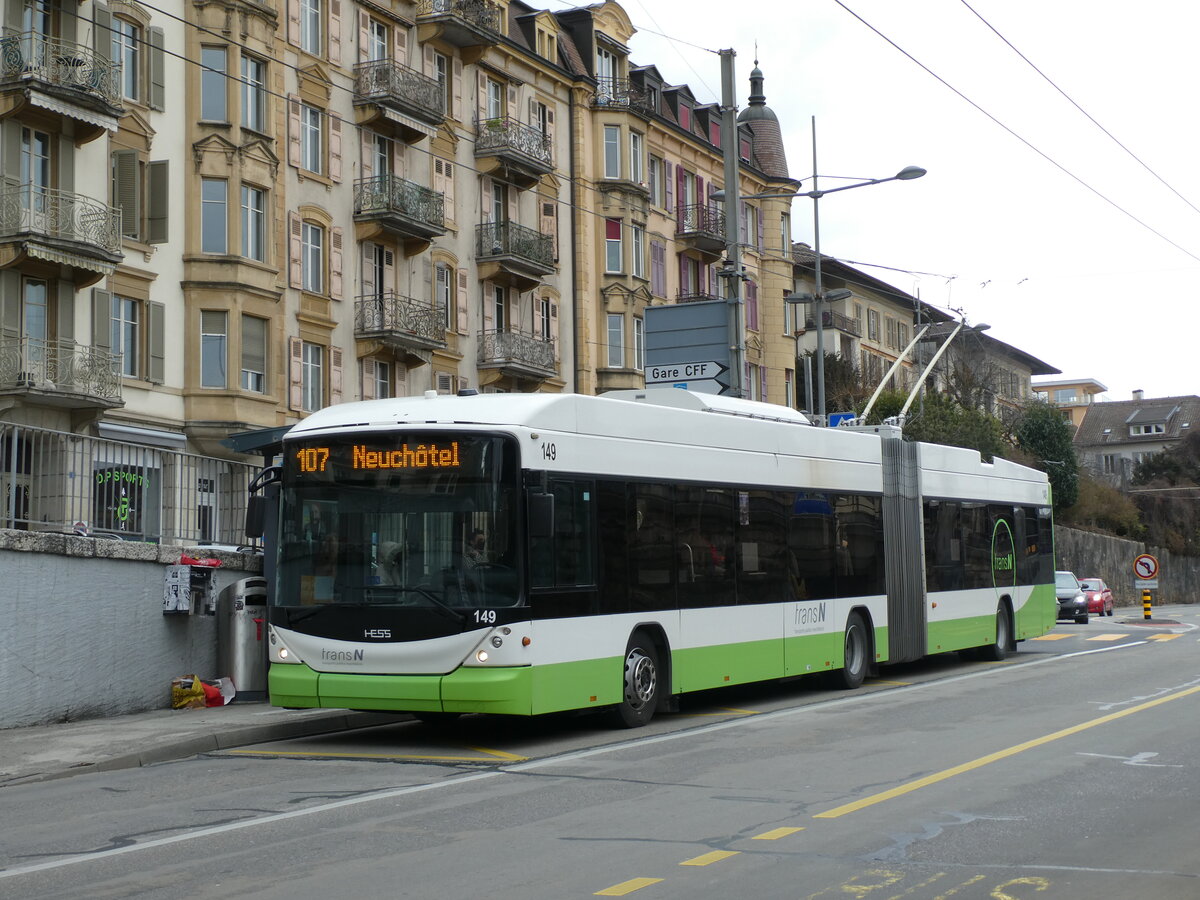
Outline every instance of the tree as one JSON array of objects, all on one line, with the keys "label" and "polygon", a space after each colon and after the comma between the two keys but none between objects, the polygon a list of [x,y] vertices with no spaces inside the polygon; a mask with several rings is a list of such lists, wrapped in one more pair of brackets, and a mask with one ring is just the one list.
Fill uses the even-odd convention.
[{"label": "tree", "polygon": [[1016,423],[1014,434],[1018,447],[1027,454],[1033,464],[1047,472],[1052,490],[1054,510],[1058,512],[1074,505],[1079,498],[1079,482],[1078,463],[1073,444],[1071,428],[1056,408],[1042,401],[1030,401]]},{"label": "tree", "polygon": [[1078,501],[1059,515],[1058,520],[1063,524],[1087,530],[1098,531],[1132,539],[1142,539],[1146,532],[1139,508],[1132,498],[1108,484],[1081,473],[1079,480]]},{"label": "tree", "polygon": [[1148,457],[1135,466],[1132,480],[1135,500],[1145,523],[1148,541],[1180,554],[1200,556],[1200,433],[1192,433],[1173,447]]},{"label": "tree", "polygon": [[1008,448],[1002,426],[998,419],[979,409],[963,407],[947,394],[929,392],[918,408],[911,408],[904,426],[905,439],[944,444],[978,450],[985,461],[990,461],[996,456],[1004,456]]}]

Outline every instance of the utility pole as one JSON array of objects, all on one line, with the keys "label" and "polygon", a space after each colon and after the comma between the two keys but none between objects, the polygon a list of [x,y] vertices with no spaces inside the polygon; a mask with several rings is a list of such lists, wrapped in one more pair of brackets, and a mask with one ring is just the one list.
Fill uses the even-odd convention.
[{"label": "utility pole", "polygon": [[[742,324],[742,304],[744,273],[739,237],[740,195],[734,64],[735,51],[731,49],[720,50],[722,85],[722,150],[724,157],[725,226],[726,258],[719,273],[726,281],[729,325],[730,395],[739,398],[744,397],[744,330]],[[700,203],[707,206],[709,198],[697,198]]]}]

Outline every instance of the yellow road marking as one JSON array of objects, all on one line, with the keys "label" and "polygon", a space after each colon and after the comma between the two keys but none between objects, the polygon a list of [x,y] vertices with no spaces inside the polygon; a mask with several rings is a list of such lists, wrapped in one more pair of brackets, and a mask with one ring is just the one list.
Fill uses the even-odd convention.
[{"label": "yellow road marking", "polygon": [[733,856],[739,855],[740,851],[728,851],[716,850],[679,863],[682,866],[706,866]]},{"label": "yellow road marking", "polygon": [[1116,641],[1128,637],[1128,635],[1118,634],[1103,634],[1087,638],[1086,641]]},{"label": "yellow road marking", "polygon": [[1072,634],[1064,633],[1053,633],[1034,638],[1031,640],[1048,641],[1054,641],[1068,638],[1073,636]]},{"label": "yellow road marking", "polygon": [[894,788],[815,815],[814,818],[836,818],[912,792],[1023,752],[1148,709],[1200,692],[1200,685],[1163,697],[1028,741],[907,783]]},{"label": "yellow road marking", "polygon": [[892,681],[880,679],[870,679],[866,682],[869,684],[880,684],[902,686],[911,686],[911,682]]},{"label": "yellow road marking", "polygon": [[[237,755],[309,758],[378,759],[458,762],[492,762],[496,757],[425,755],[394,754],[348,753],[291,751],[244,750],[233,749],[224,752]],[[501,759],[516,761],[524,761],[529,758],[504,754]]]},{"label": "yellow road marking", "polygon": [[643,877],[631,879],[600,891],[595,892],[594,896],[624,896],[646,887],[664,880],[660,878],[650,878]]},{"label": "yellow road marking", "polygon": [[777,840],[803,830],[803,827],[780,827],[752,837],[755,840]]},{"label": "yellow road marking", "polygon": [[480,747],[470,747],[469,749],[497,758],[510,761],[527,761],[528,757],[513,754],[503,751]]},{"label": "yellow road marking", "polygon": [[1163,641],[1172,640],[1181,636],[1178,634],[1154,634],[1146,636],[1148,640]]},{"label": "yellow road marking", "polygon": [[680,717],[712,717],[724,715],[731,713],[739,715],[758,715],[761,711],[748,710],[737,708],[730,708],[718,707],[716,712],[694,712],[681,715]]}]

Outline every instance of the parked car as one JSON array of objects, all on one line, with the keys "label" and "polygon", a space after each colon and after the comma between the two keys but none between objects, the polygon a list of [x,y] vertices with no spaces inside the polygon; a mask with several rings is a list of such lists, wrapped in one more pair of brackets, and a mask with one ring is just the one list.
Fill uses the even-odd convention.
[{"label": "parked car", "polygon": [[1101,578],[1080,578],[1080,584],[1086,598],[1089,613],[1110,617],[1114,615],[1114,603],[1111,590]]},{"label": "parked car", "polygon": [[1068,571],[1055,571],[1056,592],[1058,604],[1057,619],[1073,618],[1076,623],[1083,624],[1088,623],[1088,602],[1079,581],[1073,573]]}]

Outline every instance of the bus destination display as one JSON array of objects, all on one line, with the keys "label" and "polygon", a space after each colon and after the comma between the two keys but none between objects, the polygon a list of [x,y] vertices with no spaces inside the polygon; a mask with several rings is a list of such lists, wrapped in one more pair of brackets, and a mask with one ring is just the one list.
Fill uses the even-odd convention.
[{"label": "bus destination display", "polygon": [[303,474],[324,473],[330,465],[365,471],[392,469],[422,470],[427,469],[460,469],[460,443],[456,440],[440,443],[404,443],[397,447],[383,447],[361,444],[304,447],[295,451],[294,456],[298,472]]}]

